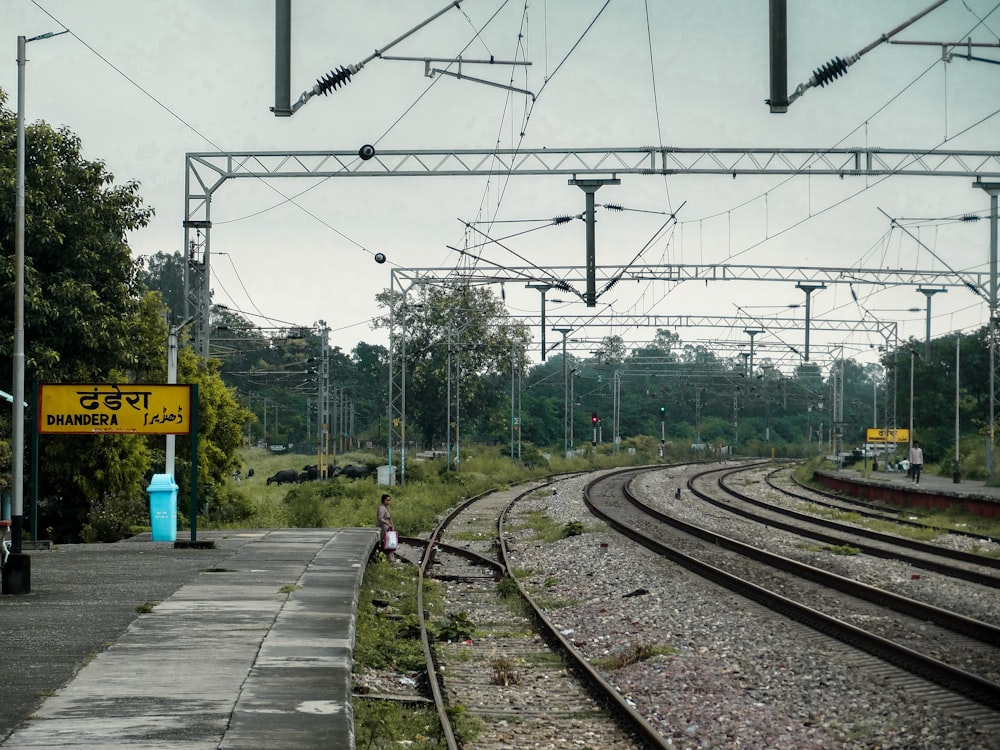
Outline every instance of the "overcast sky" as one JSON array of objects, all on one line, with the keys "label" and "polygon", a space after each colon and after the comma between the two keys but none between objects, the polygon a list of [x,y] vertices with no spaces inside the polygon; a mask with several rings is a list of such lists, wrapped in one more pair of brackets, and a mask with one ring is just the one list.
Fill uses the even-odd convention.
[{"label": "overcast sky", "polygon": [[[136,180],[157,217],[129,240],[137,256],[183,250],[185,153],[207,151],[356,150],[365,143],[380,149],[625,147],[634,146],[827,148],[851,146],[916,149],[1000,150],[1000,66],[961,59],[944,62],[940,46],[880,45],[828,87],[810,89],[783,116],[768,112],[768,0],[466,0],[387,53],[400,56],[526,59],[533,64],[514,73],[515,86],[532,91],[537,98],[451,77],[426,78],[423,63],[374,59],[343,88],[311,100],[291,118],[274,118],[274,0],[3,0],[0,17],[8,52],[0,77],[10,110],[16,106],[16,38],[67,29],[72,33],[28,44],[26,118],[69,128],[81,138],[86,157],[103,160],[118,181]],[[501,177],[244,180],[220,187],[212,204],[213,297],[262,325],[329,323],[332,344],[349,351],[358,341],[387,344],[386,332],[370,330],[375,294],[390,285],[390,268],[452,268],[463,261],[456,247],[499,266],[581,267],[585,257],[583,221],[550,226],[540,220],[582,212],[585,196],[563,176],[514,177],[506,184]],[[621,175],[621,185],[601,188],[596,200],[630,210],[597,209],[597,263],[613,267],[640,257],[643,263],[793,265],[988,271],[989,222],[957,222],[953,217],[986,212],[989,198],[966,178],[701,177]],[[292,1],[292,98],[333,68],[359,62],[441,9],[446,0]],[[853,54],[932,3],[927,0],[790,0],[788,74],[790,91],[830,58]],[[675,284],[658,281],[621,284],[600,300],[601,308],[624,314],[748,316],[802,315],[803,294],[790,283]],[[923,336],[925,297],[914,289],[885,288],[835,285],[813,295],[813,317],[850,320],[870,314],[900,322],[900,336]],[[1000,26],[997,0],[949,0],[896,39],[997,43]],[[974,293],[955,289],[933,298],[933,335],[984,325],[988,308]],[[509,283],[503,291],[513,314],[538,313],[539,293]],[[866,345],[881,342],[867,334],[814,335],[814,345],[845,343],[864,360]],[[730,330],[677,330],[684,341],[745,339],[742,323]],[[510,67],[464,67],[468,75],[509,83]],[[586,316],[588,309],[580,301],[549,304],[549,312]],[[908,224],[920,242],[889,226],[891,217],[943,220]],[[801,332],[766,333],[757,338],[801,346]],[[483,247],[481,232],[498,239],[529,229],[536,231]],[[616,330],[629,341],[651,338],[654,331]],[[997,48],[979,48],[976,55],[1000,60]],[[673,211],[678,224],[656,234]]]}]

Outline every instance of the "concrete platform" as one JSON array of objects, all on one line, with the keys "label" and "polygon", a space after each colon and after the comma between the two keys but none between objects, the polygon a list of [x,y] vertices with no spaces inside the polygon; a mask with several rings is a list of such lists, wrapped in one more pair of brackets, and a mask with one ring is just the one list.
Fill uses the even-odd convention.
[{"label": "concrete platform", "polygon": [[848,492],[855,496],[892,505],[910,505],[944,510],[954,505],[959,505],[969,512],[991,518],[1000,518],[1000,487],[989,486],[983,481],[963,479],[955,483],[952,478],[923,473],[919,485],[914,485],[904,472],[870,472],[866,475],[854,467],[842,470],[822,470],[814,473],[817,479],[832,489]]},{"label": "concrete platform", "polygon": [[26,596],[0,596],[0,746],[14,748],[269,748],[354,747],[350,676],[358,592],[367,559],[378,538],[375,528],[199,533],[216,541],[216,549],[174,549],[172,544],[138,539],[112,545],[70,545],[32,553],[33,591]]}]

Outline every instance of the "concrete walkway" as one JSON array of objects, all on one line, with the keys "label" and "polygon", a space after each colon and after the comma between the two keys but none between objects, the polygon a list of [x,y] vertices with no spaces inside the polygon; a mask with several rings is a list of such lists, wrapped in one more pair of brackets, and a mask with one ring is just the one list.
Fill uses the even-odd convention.
[{"label": "concrete walkway", "polygon": [[1000,487],[987,486],[985,482],[977,480],[962,479],[956,484],[951,476],[945,477],[922,472],[919,486],[915,486],[904,472],[869,471],[866,476],[856,465],[839,471],[831,470],[825,472],[849,478],[889,484],[914,491],[925,491],[962,497],[968,496],[994,498],[1000,499]]},{"label": "concrete walkway", "polygon": [[378,537],[375,529],[293,530],[201,533],[198,538],[216,540],[216,550],[184,549],[140,539],[112,545],[72,545],[32,553],[32,592],[26,596],[0,596],[0,746],[12,748],[271,748],[354,747],[350,676],[358,591],[368,557]]}]

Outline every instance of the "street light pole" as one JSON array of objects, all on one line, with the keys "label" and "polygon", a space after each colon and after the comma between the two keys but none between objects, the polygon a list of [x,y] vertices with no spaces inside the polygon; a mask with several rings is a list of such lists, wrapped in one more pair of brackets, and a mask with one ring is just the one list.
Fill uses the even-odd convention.
[{"label": "street light pole", "polygon": [[[25,364],[24,319],[25,231],[25,130],[24,115],[26,48],[26,38],[18,35],[17,42],[18,86],[17,99],[15,238],[15,297],[13,366],[14,370],[13,391],[12,440],[12,552],[19,555],[22,551],[23,511],[24,412]],[[30,562],[28,568],[30,576]]]},{"label": "street light pole", "polygon": [[567,342],[567,335],[573,329],[567,328],[555,328],[554,331],[562,334],[562,350],[564,386],[564,457],[568,457],[569,445],[569,427],[570,423],[569,410],[568,379]]},{"label": "street light pole", "polygon": [[552,287],[548,284],[540,283],[538,284],[527,284],[526,288],[537,289],[540,293],[541,297],[540,316],[541,314],[540,327],[541,361],[545,361],[547,352],[546,347],[546,338],[545,334],[546,324],[546,294]]},{"label": "street light pole", "polygon": [[30,594],[30,558],[22,553],[22,538],[24,522],[24,487],[23,464],[24,460],[25,358],[24,316],[25,274],[25,84],[26,46],[28,42],[53,37],[69,30],[52,32],[29,38],[18,36],[16,61],[18,66],[17,87],[15,222],[15,300],[14,323],[12,439],[12,468],[11,555],[4,566],[3,593]]},{"label": "street light pole", "polygon": [[930,363],[931,355],[931,299],[935,294],[940,293],[947,292],[947,288],[934,289],[932,288],[918,287],[917,291],[923,293],[926,297],[925,349],[924,360],[926,363]]},{"label": "street light pole", "polygon": [[911,450],[913,446],[914,412],[914,377],[915,355],[915,351],[911,349],[910,377],[909,430],[909,447]]}]

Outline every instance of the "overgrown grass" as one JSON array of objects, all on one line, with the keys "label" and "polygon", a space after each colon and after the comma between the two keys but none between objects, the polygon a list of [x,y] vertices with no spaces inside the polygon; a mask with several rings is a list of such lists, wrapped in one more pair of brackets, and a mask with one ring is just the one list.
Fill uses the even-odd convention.
[{"label": "overgrown grass", "polygon": [[855,511],[827,508],[811,503],[804,503],[797,506],[800,511],[837,521],[853,522],[876,531],[886,532],[921,541],[930,541],[950,530],[975,533],[992,537],[1000,536],[1000,521],[971,514],[958,507],[954,507],[946,511],[928,513],[924,508],[894,508],[923,524],[923,528],[896,523],[891,520],[864,517]]},{"label": "overgrown grass", "polygon": [[[309,527],[373,527],[380,494],[387,489],[376,484],[373,477],[355,481],[339,478],[312,481],[293,485],[266,485],[266,478],[283,469],[301,470],[306,464],[316,464],[316,456],[300,454],[272,454],[266,450],[253,448],[240,451],[243,481],[227,480],[228,493],[238,499],[240,514],[231,513],[231,508],[213,508],[210,503],[207,515],[199,517],[199,529],[214,529]],[[539,461],[529,468],[522,467],[494,448],[473,446],[463,451],[463,459],[459,470],[448,471],[442,461],[406,462],[406,486],[392,486],[394,524],[402,535],[414,535],[433,527],[441,513],[464,499],[491,489],[504,487],[532,478],[556,473],[641,464],[655,462],[655,441],[648,446],[637,445],[636,453],[612,452],[609,446],[602,446],[585,456],[566,459],[555,454],[549,462]],[[358,464],[376,467],[386,461],[380,454],[367,452],[355,452],[336,456],[338,465]],[[552,540],[563,537],[556,531],[552,531]],[[252,467],[255,475],[247,480],[246,474]],[[187,513],[182,509],[179,515],[186,519]]]},{"label": "overgrown grass", "polygon": [[632,643],[619,648],[607,656],[593,659],[592,664],[597,667],[609,670],[617,670],[657,656],[671,656],[677,653],[677,648],[666,646],[655,646],[647,644],[638,644]]},{"label": "overgrown grass", "polygon": [[[379,669],[393,669],[405,672],[426,672],[422,646],[407,619],[416,617],[416,578],[412,567],[406,566],[394,566],[383,559],[366,567],[359,598],[354,655],[354,671],[361,672],[366,668]],[[429,580],[425,589],[425,607],[431,610],[440,608],[440,591]],[[384,606],[376,606],[375,602],[386,602]]]},{"label": "overgrown grass", "polygon": [[400,704],[395,702],[366,700],[362,698],[353,700],[355,735],[358,748],[383,748],[403,745],[397,743],[407,742],[409,747],[429,750],[447,747],[441,731],[437,714],[433,706]]},{"label": "overgrown grass", "polygon": [[573,536],[578,536],[590,530],[578,521],[571,521],[561,525],[552,519],[543,510],[536,510],[521,515],[506,527],[508,531],[517,531],[530,530],[534,532],[529,541],[553,542]]},{"label": "overgrown grass", "polygon": [[847,544],[832,546],[828,549],[831,554],[847,556],[855,556],[860,554],[861,550],[857,547]]},{"label": "overgrown grass", "polygon": [[[353,670],[358,673],[367,668],[415,672],[426,678],[426,668],[418,632],[415,605],[416,580],[413,571],[380,560],[367,566],[360,596],[355,644]],[[447,748],[436,711],[426,704],[407,704],[388,701],[370,701],[360,698],[353,701],[355,733],[358,747]],[[481,723],[460,705],[451,705],[447,710],[457,739],[464,744],[472,742],[481,730]],[[440,630],[443,635],[468,636],[470,624],[463,614],[447,616]],[[442,603],[439,588],[425,588],[424,603],[432,619],[440,611]],[[377,607],[372,601],[389,604]]]}]

